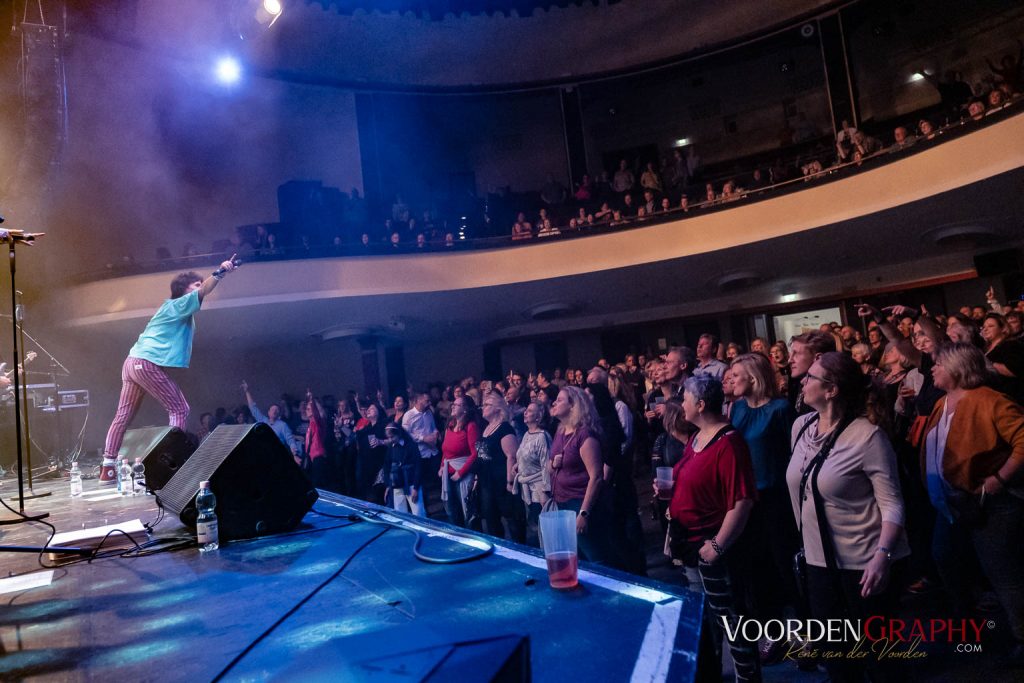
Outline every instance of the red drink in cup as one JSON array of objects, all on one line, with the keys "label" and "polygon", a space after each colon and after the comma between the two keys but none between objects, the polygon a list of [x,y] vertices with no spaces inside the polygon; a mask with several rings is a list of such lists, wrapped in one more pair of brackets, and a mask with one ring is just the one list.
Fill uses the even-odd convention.
[{"label": "red drink in cup", "polygon": [[540,528],[542,545],[547,565],[550,585],[557,589],[570,589],[578,584],[578,568],[576,523],[577,513],[572,510],[559,510],[540,513]]},{"label": "red drink in cup", "polygon": [[550,584],[553,588],[564,589],[575,587],[578,583],[578,562],[576,552],[560,551],[546,556]]},{"label": "red drink in cup", "polygon": [[669,467],[658,467],[656,470],[656,476],[655,483],[657,490],[657,495],[658,499],[667,501],[671,500],[672,496],[674,480],[673,477],[673,468]]}]

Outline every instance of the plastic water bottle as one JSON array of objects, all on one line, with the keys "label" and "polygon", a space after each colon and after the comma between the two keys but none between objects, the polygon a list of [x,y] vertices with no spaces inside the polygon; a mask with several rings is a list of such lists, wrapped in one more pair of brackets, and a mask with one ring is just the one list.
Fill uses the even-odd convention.
[{"label": "plastic water bottle", "polygon": [[132,495],[143,495],[146,493],[145,474],[145,469],[141,457],[135,459],[134,464],[131,468],[132,486]]},{"label": "plastic water bottle", "polygon": [[126,458],[121,458],[118,462],[119,489],[122,496],[127,496],[132,494],[132,467]]},{"label": "plastic water bottle", "polygon": [[197,539],[201,552],[210,552],[219,549],[219,532],[217,518],[215,512],[216,498],[210,487],[210,481],[202,481],[196,498],[197,518]]},{"label": "plastic water bottle", "polygon": [[72,463],[70,473],[70,496],[75,497],[82,495],[83,491],[82,475],[77,461]]}]

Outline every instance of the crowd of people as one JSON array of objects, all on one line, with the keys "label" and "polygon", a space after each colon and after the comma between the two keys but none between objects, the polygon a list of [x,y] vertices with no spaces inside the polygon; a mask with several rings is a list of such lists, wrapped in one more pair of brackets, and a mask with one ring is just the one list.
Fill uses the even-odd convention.
[{"label": "crowd of people", "polygon": [[[508,373],[504,378],[435,384],[386,401],[384,394],[286,397],[263,413],[246,384],[244,406],[202,416],[204,432],[220,421],[265,421],[319,486],[423,516],[429,500],[441,500],[447,522],[523,543],[536,544],[538,514],[554,509],[576,512],[580,559],[644,576],[647,566],[637,481],[650,474],[653,512],[663,521],[665,551],[692,587],[704,593],[710,613],[734,621],[740,614],[768,620],[793,615],[827,619],[893,615],[903,594],[943,591],[956,615],[1001,608],[1011,644],[1006,665],[1024,667],[1024,408],[1024,300],[1001,304],[989,289],[988,304],[937,316],[922,308],[859,306],[860,325],[832,323],[773,344],[755,337],[746,349],[704,333],[694,348],[672,345],[663,355],[631,354],[615,365],[602,358],[592,368]],[[759,680],[761,667],[778,661],[780,642],[751,643],[725,637],[718,618],[707,621],[730,649],[738,680]],[[890,662],[839,658],[822,660],[834,681],[860,680],[867,666],[874,679],[894,675]],[[713,637],[703,644],[702,666],[717,661]],[[660,468],[671,468],[671,481],[654,474]]]},{"label": "crowd of people", "polygon": [[[754,164],[741,173],[707,173],[694,145],[674,149],[657,159],[638,157],[620,160],[616,169],[593,176],[586,173],[568,189],[550,174],[537,192],[528,193],[510,201],[526,201],[529,205],[507,206],[509,199],[498,194],[479,205],[446,212],[428,208],[414,210],[402,195],[396,195],[383,217],[372,220],[367,203],[356,188],[342,195],[344,208],[336,230],[304,229],[283,225],[290,233],[282,238],[264,224],[235,229],[228,238],[215,242],[207,253],[193,243],[185,244],[178,257],[162,246],[157,252],[158,263],[171,267],[219,261],[224,254],[237,253],[243,261],[450,250],[489,236],[518,242],[575,233],[598,227],[630,226],[643,221],[678,218],[802,180],[812,182],[835,173],[839,168],[860,166],[866,160],[938,140],[952,128],[979,121],[1019,101],[1024,81],[1021,56],[1005,55],[997,65],[989,62],[990,74],[972,87],[957,70],[948,70],[941,78],[925,67],[917,72],[937,89],[941,102],[923,115],[904,116],[873,135],[843,121],[836,132],[834,144],[819,144],[783,161],[782,155],[769,164]],[[141,270],[142,266],[126,256],[108,267],[118,272]],[[790,141],[813,140],[816,134],[797,131]]]}]

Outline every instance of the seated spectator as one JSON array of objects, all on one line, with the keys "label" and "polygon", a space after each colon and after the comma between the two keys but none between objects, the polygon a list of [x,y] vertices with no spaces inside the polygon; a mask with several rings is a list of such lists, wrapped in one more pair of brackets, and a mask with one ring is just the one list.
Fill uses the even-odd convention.
[{"label": "seated spectator", "polygon": [[532,238],[533,235],[532,226],[526,219],[525,213],[521,212],[517,215],[517,219],[512,228],[512,240],[519,240]]},{"label": "seated spectator", "polygon": [[917,129],[919,137],[929,140],[933,139],[937,133],[934,125],[928,118],[922,118],[917,125]]},{"label": "seated spectator", "polygon": [[621,212],[624,218],[628,219],[636,217],[638,212],[637,207],[634,202],[632,195],[627,193],[622,198],[622,202]]},{"label": "seated spectator", "polygon": [[645,215],[649,216],[654,214],[658,208],[653,191],[649,189],[645,189],[643,193],[644,201],[640,208],[644,210]]},{"label": "seated spectator", "polygon": [[689,201],[688,196],[684,193],[681,197],[679,207],[682,211],[687,212],[689,207]]},{"label": "seated spectator", "polygon": [[635,179],[633,172],[629,169],[626,159],[620,160],[619,168],[614,174],[611,187],[613,191],[618,194],[623,194],[629,192],[634,187]]},{"label": "seated spectator", "polygon": [[612,218],[610,222],[610,226],[616,226],[624,224],[628,222],[622,213],[621,209],[615,208],[612,213]]},{"label": "seated spectator", "polygon": [[713,184],[709,182],[705,186],[705,202],[709,204],[713,203],[718,199],[714,189]]},{"label": "seated spectator", "polygon": [[755,168],[751,177],[747,183],[748,189],[755,190],[765,187],[767,183],[765,176],[760,168]]},{"label": "seated spectator", "polygon": [[743,347],[735,342],[731,342],[726,345],[725,356],[725,360],[730,364],[738,357],[743,354]]},{"label": "seated spectator", "polygon": [[743,189],[737,187],[735,180],[729,179],[724,183],[722,191],[721,198],[724,201],[734,200],[740,197]]},{"label": "seated spectator", "polygon": [[670,198],[666,197],[662,197],[660,204],[660,213],[667,213],[672,210]]},{"label": "seated spectator", "polygon": [[916,136],[909,133],[906,127],[902,126],[899,126],[894,129],[893,138],[894,136],[894,143],[893,148],[899,150],[914,144],[917,140]]},{"label": "seated spectator", "polygon": [[975,98],[969,102],[966,108],[966,115],[975,121],[979,121],[984,117],[986,110],[986,104],[984,100]]},{"label": "seated spectator", "polygon": [[401,234],[397,231],[395,231],[390,234],[389,244],[392,250],[397,250],[402,248],[401,239]]},{"label": "seated spectator", "polygon": [[935,354],[934,383],[947,394],[935,406],[927,422],[920,454],[929,495],[937,512],[933,540],[934,557],[949,595],[965,610],[963,603],[972,593],[963,558],[973,550],[1007,617],[1014,642],[1009,666],[1024,666],[1024,552],[1024,487],[1021,470],[1024,463],[1024,414],[1020,405],[1001,393],[984,386],[988,373],[983,353],[971,344],[958,343],[941,345]]},{"label": "seated spectator", "polygon": [[[893,565],[910,554],[904,527],[904,507],[899,482],[896,457],[886,433],[877,425],[882,416],[873,410],[875,390],[849,355],[832,351],[824,354],[813,363],[803,379],[803,399],[814,412],[797,420],[792,429],[793,452],[786,475],[794,515],[800,531],[805,561],[803,581],[812,617],[819,619],[865,619],[871,616],[886,618],[896,610],[899,593],[898,568]],[[863,680],[865,666],[879,676],[889,673],[887,661],[845,658],[840,654],[847,649],[821,645],[826,655],[823,662],[833,681]]]},{"label": "seated spectator", "polygon": [[661,193],[663,189],[661,178],[655,169],[653,162],[648,162],[644,171],[641,175],[640,181],[641,187],[652,192]]},{"label": "seated spectator", "polygon": [[600,209],[594,213],[593,217],[596,222],[610,221],[612,218],[612,211],[607,201],[601,203]]},{"label": "seated spectator", "polygon": [[576,218],[577,227],[583,227],[593,223],[594,219],[593,215],[588,214],[584,207],[579,207],[578,212]]},{"label": "seated spectator", "polygon": [[425,233],[418,233],[416,236],[416,248],[420,250],[426,249],[427,245],[427,239]]},{"label": "seated spectator", "polygon": [[560,230],[556,227],[554,227],[550,219],[545,218],[542,222],[539,230],[537,234],[538,237],[548,237],[560,235]]}]

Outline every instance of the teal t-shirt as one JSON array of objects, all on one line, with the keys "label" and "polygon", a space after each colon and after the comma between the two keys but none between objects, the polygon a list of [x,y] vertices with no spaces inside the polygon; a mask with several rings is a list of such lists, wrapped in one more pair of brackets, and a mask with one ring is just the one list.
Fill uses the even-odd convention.
[{"label": "teal t-shirt", "polygon": [[129,356],[147,360],[159,366],[188,368],[190,361],[195,325],[193,314],[200,309],[201,304],[198,289],[178,298],[166,300],[151,319],[135,344],[129,352]]}]

